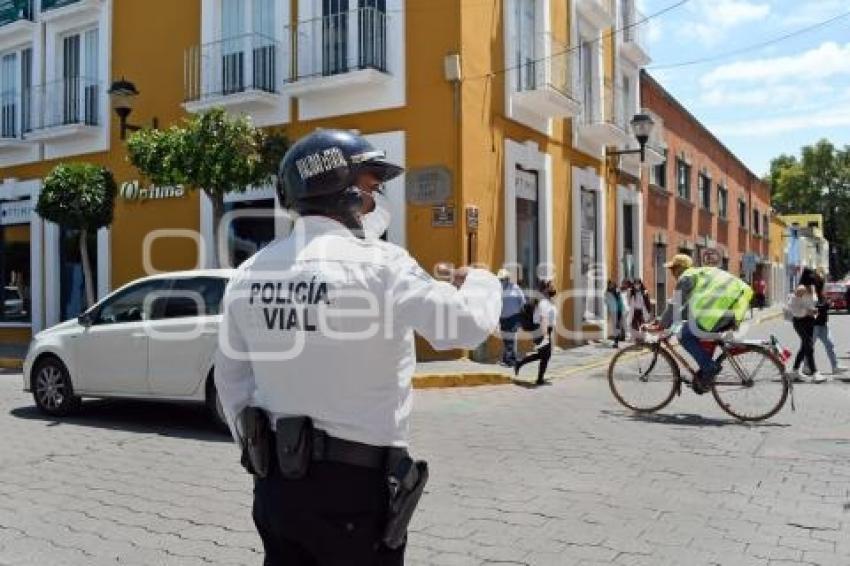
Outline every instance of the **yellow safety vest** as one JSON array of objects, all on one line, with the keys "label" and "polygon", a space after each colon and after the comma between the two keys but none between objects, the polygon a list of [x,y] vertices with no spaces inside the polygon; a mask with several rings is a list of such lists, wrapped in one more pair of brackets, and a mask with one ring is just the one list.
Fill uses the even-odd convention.
[{"label": "yellow safety vest", "polygon": [[694,318],[700,328],[707,332],[714,332],[723,324],[730,323],[733,317],[736,324],[740,324],[743,320],[748,309],[753,295],[753,289],[742,280],[721,269],[713,267],[688,268],[681,277],[692,277],[694,281],[694,286],[689,299],[690,316]]}]

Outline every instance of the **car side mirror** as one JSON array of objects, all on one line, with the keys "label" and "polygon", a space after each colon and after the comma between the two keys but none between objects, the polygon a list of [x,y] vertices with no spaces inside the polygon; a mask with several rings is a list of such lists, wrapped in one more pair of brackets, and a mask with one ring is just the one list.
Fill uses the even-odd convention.
[{"label": "car side mirror", "polygon": [[90,313],[82,313],[78,318],[78,323],[82,326],[87,328],[91,326],[93,322],[93,319]]}]

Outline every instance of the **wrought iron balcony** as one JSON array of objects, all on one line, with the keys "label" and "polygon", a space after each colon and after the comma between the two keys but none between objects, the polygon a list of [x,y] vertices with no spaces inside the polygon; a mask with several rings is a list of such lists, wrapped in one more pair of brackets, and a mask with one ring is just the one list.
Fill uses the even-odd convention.
[{"label": "wrought iron balcony", "polygon": [[551,33],[540,34],[535,43],[535,54],[519,54],[526,61],[520,61],[515,70],[516,76],[516,92],[513,96],[515,102],[544,117],[573,117],[579,115],[581,106],[576,96],[572,76],[572,62],[574,58],[567,45],[552,38]]},{"label": "wrought iron balcony", "polygon": [[33,0],[0,0],[0,26],[23,20],[32,21],[33,17]]},{"label": "wrought iron balcony", "polygon": [[49,139],[79,134],[98,126],[102,120],[102,101],[101,84],[95,79],[81,77],[58,80],[34,87],[30,95],[24,97],[32,101],[32,113],[30,118],[31,132],[24,135],[28,140]]},{"label": "wrought iron balcony", "polygon": [[185,106],[191,111],[198,111],[214,106],[249,106],[253,104],[277,104],[279,88],[282,81],[281,70],[283,61],[279,42],[274,38],[256,33],[249,33],[192,47],[186,51],[184,65]]},{"label": "wrought iron balcony", "polygon": [[374,7],[363,7],[299,22],[289,29],[295,38],[295,72],[288,78],[285,88],[290,94],[300,94],[312,91],[332,89],[350,85],[383,82],[388,76],[387,51],[387,34],[388,16],[384,11]]},{"label": "wrought iron balcony", "polygon": [[23,139],[24,135],[32,129],[32,102],[31,93],[27,91],[23,92],[16,90],[8,90],[0,93],[0,145],[13,145]]},{"label": "wrought iron balcony", "polygon": [[621,102],[622,98],[621,85],[605,79],[601,93],[593,89],[586,89],[582,102],[582,117],[579,133],[595,144],[600,146],[628,144],[630,140],[628,121],[624,104]]}]

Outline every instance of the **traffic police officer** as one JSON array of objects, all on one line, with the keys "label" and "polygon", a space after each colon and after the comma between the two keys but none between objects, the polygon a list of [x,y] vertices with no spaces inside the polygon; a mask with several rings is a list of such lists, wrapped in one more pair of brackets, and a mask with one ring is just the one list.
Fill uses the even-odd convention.
[{"label": "traffic police officer", "polygon": [[[387,209],[375,211],[375,195],[383,184],[404,172],[358,134],[335,130],[318,130],[295,143],[282,160],[277,191],[284,204],[299,214],[288,237],[274,241],[240,266],[227,289],[214,379],[230,428],[243,445],[243,462],[255,475],[254,520],[266,550],[266,565],[364,565],[403,564],[405,520],[392,536],[392,520],[406,501],[393,496],[404,492],[404,477],[417,478],[406,487],[420,489],[412,499],[414,506],[425,478],[407,472],[418,469],[427,479],[427,468],[409,466],[397,474],[390,462],[405,462],[412,397],[411,382],[415,367],[414,330],[438,349],[474,348],[498,327],[501,294],[498,280],[487,271],[463,267],[453,272],[452,284],[431,278],[404,249],[377,238],[387,224]],[[262,427],[242,415],[266,415],[270,440],[263,440]],[[249,449],[258,445],[271,446],[270,456]],[[376,222],[367,222],[372,211],[381,213]]]}]

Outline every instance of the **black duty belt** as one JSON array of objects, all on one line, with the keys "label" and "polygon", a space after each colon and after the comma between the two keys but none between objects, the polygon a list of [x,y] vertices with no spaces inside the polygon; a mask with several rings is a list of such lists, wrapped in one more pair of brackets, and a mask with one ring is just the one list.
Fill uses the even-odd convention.
[{"label": "black duty belt", "polygon": [[376,469],[386,469],[389,455],[400,452],[406,452],[403,448],[380,447],[334,437],[319,429],[313,429],[313,441],[312,460],[334,462]]}]

